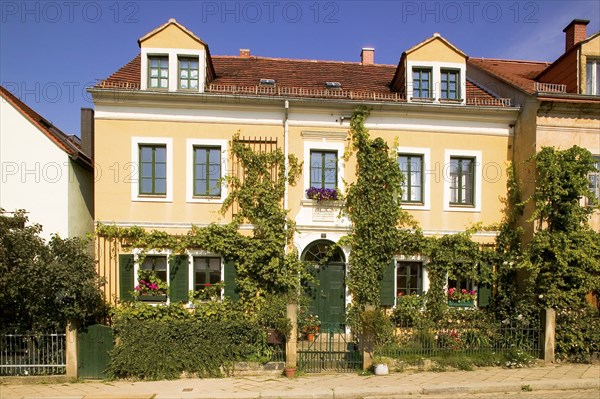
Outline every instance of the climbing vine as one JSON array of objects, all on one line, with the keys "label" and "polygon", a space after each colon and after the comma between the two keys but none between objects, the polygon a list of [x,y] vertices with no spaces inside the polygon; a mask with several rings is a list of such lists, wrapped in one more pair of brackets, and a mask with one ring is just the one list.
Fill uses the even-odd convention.
[{"label": "climbing vine", "polygon": [[395,155],[391,154],[385,141],[381,138],[371,139],[364,123],[369,114],[365,107],[359,107],[352,116],[350,123],[351,130],[352,150],[356,152],[357,162],[356,172],[357,180],[348,187],[346,205],[352,225],[352,230],[348,238],[348,243],[352,248],[350,259],[350,276],[348,282],[348,287],[356,305],[380,305],[379,287],[385,269],[398,249],[399,235],[397,227],[410,221],[410,216],[399,207],[398,200],[403,180]]},{"label": "climbing vine", "polygon": [[[279,149],[269,152],[257,152],[242,142],[238,133],[233,136],[230,145],[232,154],[239,162],[244,173],[243,178],[235,176],[226,176],[230,191],[221,209],[222,214],[230,210],[232,206],[237,205],[237,211],[231,223],[224,225],[213,223],[206,227],[193,226],[186,235],[175,235],[156,230],[148,231],[139,227],[124,228],[99,224],[96,230],[96,234],[107,239],[119,241],[125,247],[138,249],[144,253],[150,250],[170,249],[175,253],[181,253],[188,249],[196,248],[220,254],[228,261],[236,261],[236,284],[242,305],[255,310],[264,304],[266,295],[296,295],[300,289],[298,277],[303,269],[295,250],[288,251],[294,232],[294,223],[288,216],[288,211],[282,207],[286,184],[294,185],[302,167],[295,156],[289,155],[287,169],[283,152]],[[239,228],[242,223],[249,223],[254,227],[250,235],[240,234]]]}]

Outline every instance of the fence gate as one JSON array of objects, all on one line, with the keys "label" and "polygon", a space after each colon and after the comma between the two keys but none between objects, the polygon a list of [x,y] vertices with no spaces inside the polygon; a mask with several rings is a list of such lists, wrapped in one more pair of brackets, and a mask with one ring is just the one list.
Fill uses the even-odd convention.
[{"label": "fence gate", "polygon": [[90,326],[84,331],[78,333],[78,374],[79,378],[97,379],[105,379],[105,371],[109,362],[109,352],[113,347],[113,332],[112,328],[107,326],[98,324]]},{"label": "fence gate", "polygon": [[324,327],[315,336],[314,341],[302,340],[297,342],[298,363],[298,367],[305,372],[310,373],[316,373],[325,371],[346,372],[354,372],[362,368],[362,353],[360,352],[358,342],[355,342],[350,333],[346,333],[345,328],[328,328]]}]

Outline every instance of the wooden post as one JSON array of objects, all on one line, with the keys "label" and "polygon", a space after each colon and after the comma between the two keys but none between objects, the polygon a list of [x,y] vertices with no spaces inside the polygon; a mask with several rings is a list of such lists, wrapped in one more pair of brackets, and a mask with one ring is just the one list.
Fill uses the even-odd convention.
[{"label": "wooden post", "polygon": [[286,316],[290,319],[292,328],[288,337],[286,341],[286,368],[296,368],[297,364],[297,335],[298,331],[297,324],[297,314],[298,304],[288,304],[286,307]]},{"label": "wooden post", "polygon": [[[372,367],[373,361],[373,333],[370,329],[363,326],[362,331],[362,337],[360,337],[360,344],[362,353],[363,361],[363,370],[367,370]],[[371,311],[375,311],[375,306],[371,305],[365,305],[363,312]]]},{"label": "wooden post", "polygon": [[555,363],[555,330],[556,324],[555,317],[555,309],[547,308],[543,314],[543,321],[544,319],[543,328],[543,337],[544,359],[545,363],[548,364]]},{"label": "wooden post", "polygon": [[78,379],[78,339],[77,335],[78,331],[77,328],[76,323],[72,321],[68,321],[66,329],[66,377],[70,379]]}]

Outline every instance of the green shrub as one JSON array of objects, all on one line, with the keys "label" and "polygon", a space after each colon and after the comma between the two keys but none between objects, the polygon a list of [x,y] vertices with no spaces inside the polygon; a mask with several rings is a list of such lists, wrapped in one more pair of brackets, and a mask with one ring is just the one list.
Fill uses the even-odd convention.
[{"label": "green shrub", "polygon": [[590,306],[579,309],[561,309],[557,310],[556,323],[556,355],[558,359],[576,362],[590,362],[593,352],[600,352],[600,312]]},{"label": "green shrub", "polygon": [[198,304],[194,312],[176,304],[161,306],[153,306],[145,304],[134,304],[120,307],[115,313],[114,322],[117,343],[111,353],[111,359],[107,372],[111,378],[168,379],[179,378],[182,373],[194,374],[200,377],[217,377],[229,371],[235,361],[254,361],[266,360],[264,356],[266,349],[264,329],[253,319],[236,310],[231,303],[213,301]]}]

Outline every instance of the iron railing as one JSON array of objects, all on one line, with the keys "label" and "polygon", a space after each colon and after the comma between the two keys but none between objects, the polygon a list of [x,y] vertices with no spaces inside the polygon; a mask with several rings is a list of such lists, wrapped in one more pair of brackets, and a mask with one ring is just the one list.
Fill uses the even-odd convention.
[{"label": "iron railing", "polygon": [[394,340],[376,351],[376,355],[398,359],[407,358],[419,358],[446,357],[452,355],[464,355],[469,356],[481,354],[500,354],[518,351],[525,353],[535,358],[539,358],[542,354],[542,346],[541,341],[542,331],[539,320],[536,319],[527,323],[518,321],[507,321],[490,324],[463,323],[450,326],[401,322],[395,330]]},{"label": "iron railing", "polygon": [[26,335],[8,334],[6,335],[0,335],[0,375],[8,376],[25,375],[41,375],[66,374],[66,334],[46,334],[42,335],[34,334]]}]

